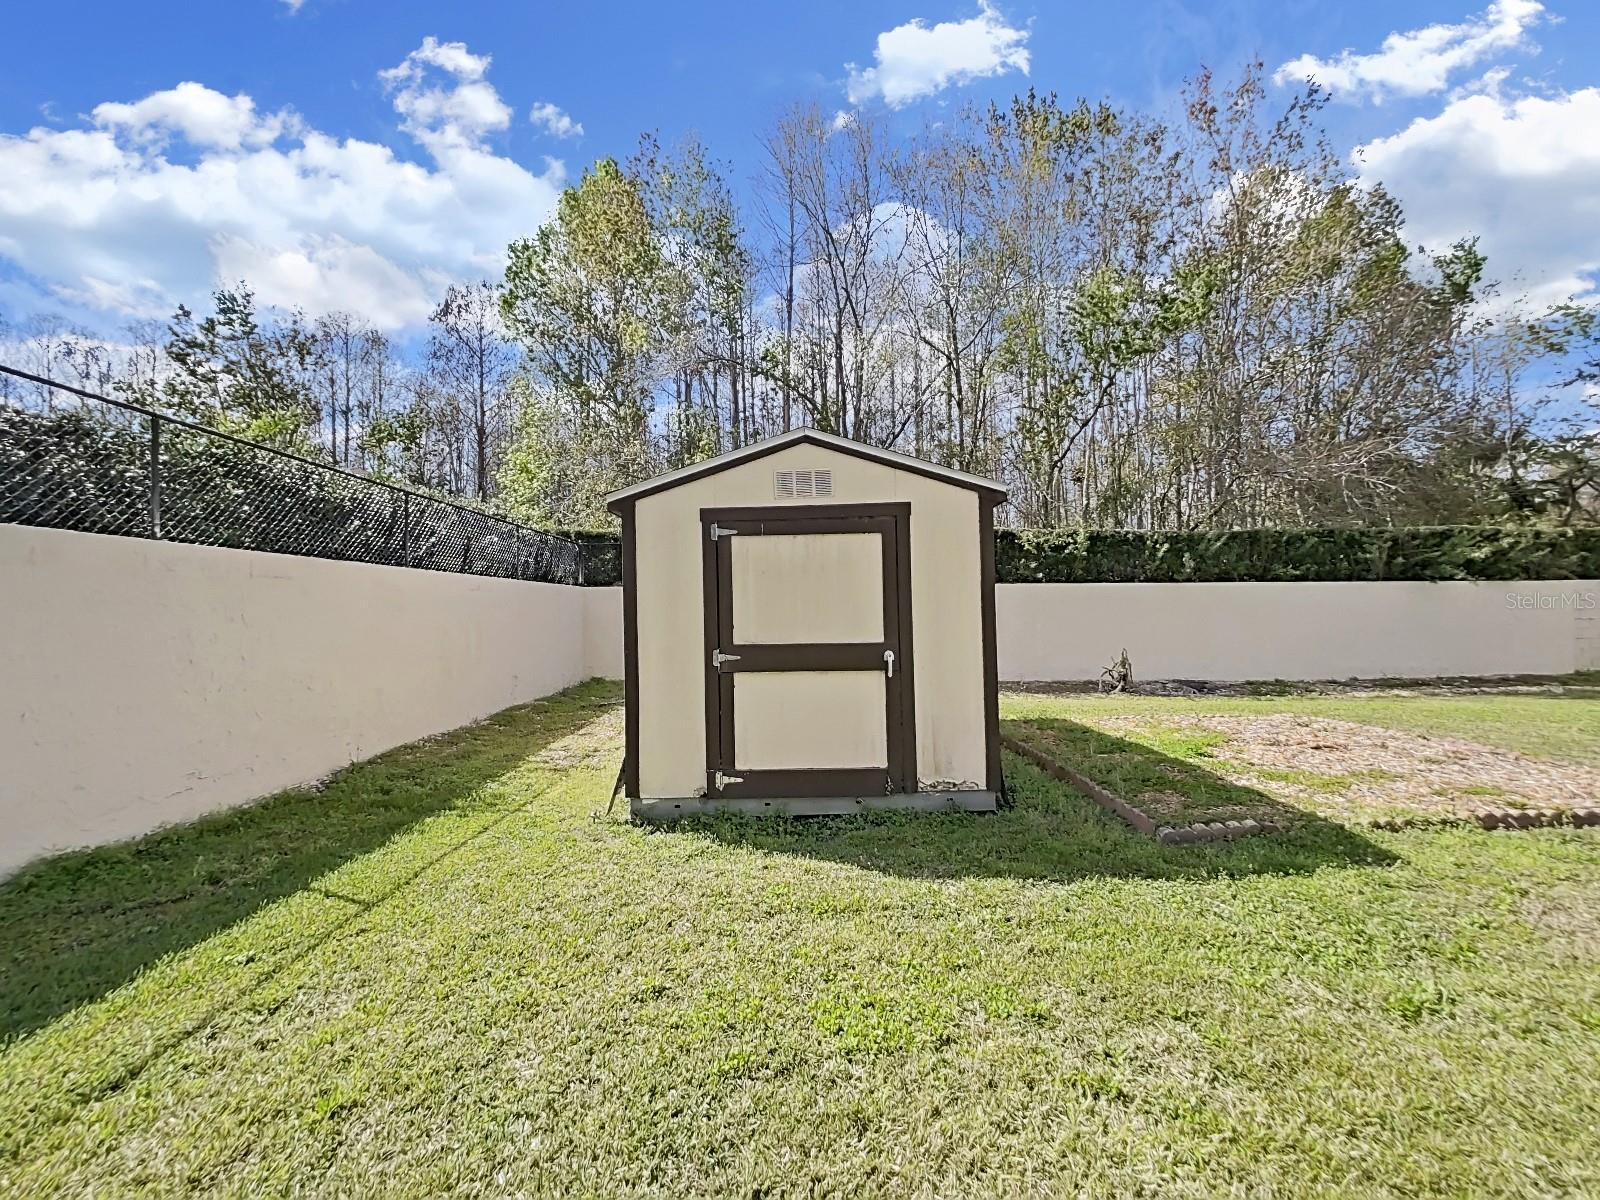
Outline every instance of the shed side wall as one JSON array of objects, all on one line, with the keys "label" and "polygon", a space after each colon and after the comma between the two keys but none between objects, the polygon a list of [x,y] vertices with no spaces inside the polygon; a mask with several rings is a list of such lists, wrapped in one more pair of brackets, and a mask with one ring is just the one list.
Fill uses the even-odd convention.
[{"label": "shed side wall", "polygon": [[[815,445],[798,445],[639,500],[636,505],[638,577],[640,793],[645,799],[696,795],[705,785],[703,618],[699,511],[705,507],[908,501],[911,505],[913,631],[919,779],[927,782],[983,784],[985,756],[977,493]],[[819,468],[833,472],[833,496],[784,502],[773,499],[774,471]]]}]

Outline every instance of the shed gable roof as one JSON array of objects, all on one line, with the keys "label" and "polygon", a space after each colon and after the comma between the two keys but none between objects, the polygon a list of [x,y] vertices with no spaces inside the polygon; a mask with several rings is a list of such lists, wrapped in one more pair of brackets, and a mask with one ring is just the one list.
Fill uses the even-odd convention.
[{"label": "shed gable roof", "polygon": [[1006,498],[1007,490],[997,482],[890,450],[872,446],[810,428],[799,428],[618,490],[606,497],[607,508],[617,514],[639,499],[800,444],[812,444],[845,454],[878,462],[892,468],[929,477],[951,485],[982,493],[997,502]]}]

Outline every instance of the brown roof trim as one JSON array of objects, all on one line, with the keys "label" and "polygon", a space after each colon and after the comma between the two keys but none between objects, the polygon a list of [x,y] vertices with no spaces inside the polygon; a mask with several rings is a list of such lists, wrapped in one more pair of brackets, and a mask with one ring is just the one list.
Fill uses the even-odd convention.
[{"label": "brown roof trim", "polygon": [[986,784],[988,789],[1004,796],[1007,792],[1003,771],[999,722],[999,689],[997,663],[996,594],[996,568],[994,526],[995,499],[983,495],[979,500],[979,538],[981,605],[981,632],[983,657],[984,713],[986,749]]},{"label": "brown roof trim", "polygon": [[996,503],[1003,502],[1007,496],[1006,488],[941,468],[895,451],[888,451],[843,439],[825,437],[810,429],[801,429],[722,456],[644,484],[627,495],[618,497],[606,503],[608,510],[619,515],[640,499],[801,444],[809,444],[933,479],[951,486],[974,491]]},{"label": "brown roof trim", "polygon": [[640,690],[639,673],[637,583],[637,542],[633,511],[631,507],[621,514],[623,555],[622,576],[625,703],[625,751],[623,765],[624,793],[631,801],[640,798]]}]

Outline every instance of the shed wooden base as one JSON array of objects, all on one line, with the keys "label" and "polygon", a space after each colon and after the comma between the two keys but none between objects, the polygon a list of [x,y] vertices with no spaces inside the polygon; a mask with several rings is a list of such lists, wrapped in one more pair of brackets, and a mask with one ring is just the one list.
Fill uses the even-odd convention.
[{"label": "shed wooden base", "polygon": [[997,793],[991,790],[960,790],[853,797],[712,798],[695,797],[642,800],[630,797],[630,810],[635,820],[660,821],[707,813],[736,813],[750,815],[817,816],[850,814],[868,810],[888,810],[926,812],[964,811],[971,812],[994,812],[997,806]]}]

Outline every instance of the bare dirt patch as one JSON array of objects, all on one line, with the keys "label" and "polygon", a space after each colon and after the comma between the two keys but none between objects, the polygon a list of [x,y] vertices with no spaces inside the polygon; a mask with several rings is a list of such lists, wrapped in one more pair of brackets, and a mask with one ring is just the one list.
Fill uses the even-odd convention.
[{"label": "bare dirt patch", "polygon": [[608,704],[599,715],[571,734],[550,743],[530,760],[540,766],[565,770],[577,767],[602,767],[614,763],[624,735],[624,713],[621,705]]},{"label": "bare dirt patch", "polygon": [[1263,716],[1187,715],[1095,717],[1086,724],[1134,742],[1182,731],[1221,735],[1203,759],[1204,768],[1239,786],[1251,788],[1333,818],[1373,819],[1397,816],[1468,817],[1487,809],[1567,809],[1594,806],[1600,797],[1600,771],[1575,765],[1536,760],[1510,751],[1457,739],[1392,730],[1332,719],[1276,714]]},{"label": "bare dirt patch", "polygon": [[[1136,680],[1124,689],[1126,694],[1165,697],[1369,696],[1600,695],[1600,672],[1588,671],[1567,675],[1520,675],[1324,680],[1320,681],[1172,679]],[[1107,689],[1097,680],[1068,681],[1006,681],[1006,691],[1040,695],[1070,695],[1103,694]]]},{"label": "bare dirt patch", "polygon": [[[1168,790],[1149,790],[1128,798],[1140,809],[1148,814],[1160,824],[1168,825],[1181,823],[1188,815],[1192,805],[1191,799],[1181,793]],[[1252,811],[1243,805],[1231,811],[1225,809],[1206,813],[1214,819],[1227,820],[1253,815]]]}]

